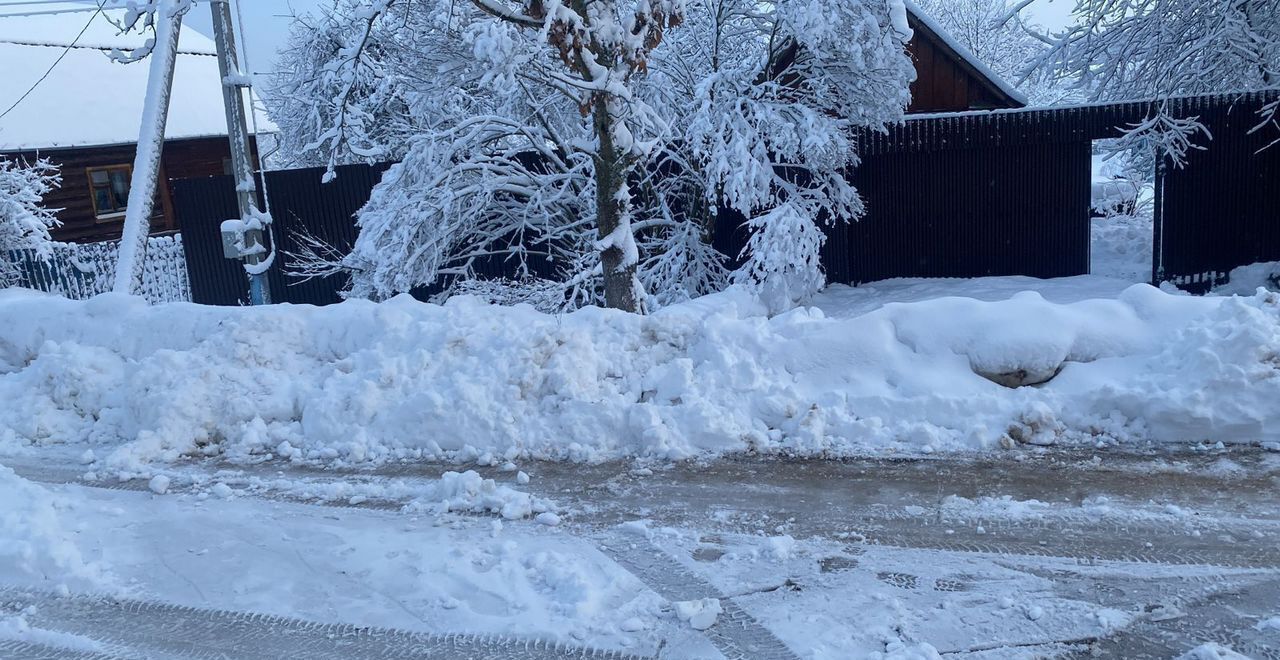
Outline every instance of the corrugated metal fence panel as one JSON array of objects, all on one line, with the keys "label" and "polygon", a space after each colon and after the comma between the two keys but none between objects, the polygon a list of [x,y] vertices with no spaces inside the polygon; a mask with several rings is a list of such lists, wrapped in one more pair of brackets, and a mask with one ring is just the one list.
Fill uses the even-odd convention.
[{"label": "corrugated metal fence panel", "polygon": [[[270,270],[269,281],[274,302],[328,305],[341,299],[337,292],[345,285],[345,275],[339,275],[303,282],[283,275],[290,258],[286,255],[297,250],[297,232],[304,231],[342,250],[350,249],[358,232],[353,215],[366,201],[389,164],[344,166],[337,168],[337,177],[329,183],[322,183],[323,167],[269,172],[265,175],[265,185],[275,223],[273,235],[278,244],[275,267]],[[220,231],[221,221],[238,216],[233,178],[228,176],[173,180],[174,203],[178,220],[188,245],[187,256],[193,299],[202,304],[243,305],[248,303],[247,278],[239,262],[223,258]]]},{"label": "corrugated metal fence panel", "polygon": [[1253,131],[1260,121],[1257,111],[1266,100],[1254,97],[1235,104],[1197,110],[1199,121],[1206,125],[1214,137],[1206,150],[1189,153],[1186,169],[1170,169],[1166,176],[1164,190],[1165,209],[1164,230],[1160,254],[1165,279],[1191,291],[1203,291],[1223,282],[1232,268],[1257,262],[1280,260],[1280,144],[1264,149],[1280,135],[1274,126]]},{"label": "corrugated metal fence panel", "polygon": [[869,155],[850,177],[866,202],[867,214],[859,221],[830,227],[822,258],[829,282],[854,284],[898,277],[971,277],[1001,275],[1056,277],[1088,273],[1090,244],[1089,205],[1090,145],[1087,140],[1070,143],[1020,144],[969,149]]},{"label": "corrugated metal fence panel", "polygon": [[279,302],[323,305],[341,301],[339,292],[347,283],[347,276],[343,274],[303,281],[284,274],[290,259],[289,254],[298,252],[298,233],[307,233],[336,248],[345,255],[354,244],[358,233],[353,216],[367,202],[372,191],[390,164],[344,166],[337,169],[337,177],[328,183],[322,183],[323,168],[314,168],[267,172],[266,187],[274,220],[275,237],[281,249],[276,253],[281,267],[272,269],[270,278],[274,299]]},{"label": "corrugated metal fence panel", "polygon": [[232,176],[220,176],[175,180],[171,184],[175,213],[184,238],[185,254],[193,302],[214,305],[248,305],[248,284],[243,268],[238,262],[223,259],[220,226],[223,221],[239,215]]}]

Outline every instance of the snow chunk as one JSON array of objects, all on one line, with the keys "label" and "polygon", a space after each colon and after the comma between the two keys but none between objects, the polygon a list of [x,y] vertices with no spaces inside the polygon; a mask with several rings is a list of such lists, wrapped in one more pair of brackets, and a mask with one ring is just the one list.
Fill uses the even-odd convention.
[{"label": "snow chunk", "polygon": [[449,471],[443,474],[432,490],[404,508],[411,511],[433,510],[438,512],[459,511],[482,513],[496,513],[509,520],[528,518],[538,512],[537,521],[543,524],[554,525],[559,523],[559,516],[547,510],[548,504],[529,495],[496,483],[493,479],[482,478],[475,470],[462,473]]},{"label": "snow chunk", "polygon": [[1177,657],[1175,660],[1250,660],[1249,657],[1238,653],[1227,647],[1216,643],[1205,643]]},{"label": "snow chunk", "polygon": [[677,617],[682,621],[687,621],[694,630],[706,630],[716,623],[718,615],[722,613],[722,608],[719,599],[711,598],[677,602],[673,603]]},{"label": "snow chunk", "polygon": [[148,488],[154,493],[162,495],[167,493],[171,483],[171,479],[164,475],[156,475],[149,480]]}]

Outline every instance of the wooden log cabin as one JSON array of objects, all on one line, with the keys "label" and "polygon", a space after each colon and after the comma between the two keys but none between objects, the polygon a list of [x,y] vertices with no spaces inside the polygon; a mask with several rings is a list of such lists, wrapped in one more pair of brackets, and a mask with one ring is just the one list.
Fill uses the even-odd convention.
[{"label": "wooden log cabin", "polygon": [[[110,11],[98,13],[96,6],[77,3],[40,3],[22,11],[0,10],[0,67],[6,81],[0,88],[0,110],[16,103],[0,121],[0,157],[29,162],[44,158],[60,168],[62,186],[44,197],[46,206],[58,209],[59,226],[52,233],[56,241],[93,242],[119,238],[123,224],[149,67],[146,61],[124,65],[109,60],[111,49],[131,49],[142,45],[141,35],[120,35],[109,19],[120,19]],[[151,229],[154,235],[178,230],[168,180],[230,173],[230,151],[226,133],[220,78],[213,40],[188,27],[182,29]],[[271,125],[259,113],[259,128]]]}]

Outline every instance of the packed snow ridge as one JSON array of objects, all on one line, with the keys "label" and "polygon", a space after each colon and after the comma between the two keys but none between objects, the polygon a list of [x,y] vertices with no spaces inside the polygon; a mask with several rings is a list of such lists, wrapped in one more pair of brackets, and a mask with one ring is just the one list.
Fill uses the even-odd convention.
[{"label": "packed snow ridge", "polygon": [[82,303],[17,289],[0,292],[0,446],[75,442],[111,445],[106,464],[124,470],[201,454],[245,462],[269,459],[357,463],[404,459],[432,459],[497,465],[520,459],[595,461],[632,457],[671,459],[748,452],[824,457],[896,452],[910,454],[1008,447],[1016,444],[1177,442],[1280,444],[1280,295],[1261,291],[1247,297],[1190,297],[1136,284],[1116,296],[1059,305],[1029,291],[996,302],[954,297],[890,304],[847,318],[830,318],[818,307],[800,307],[775,317],[743,290],[731,290],[641,316],[594,308],[550,316],[526,306],[497,307],[463,296],[437,306],[399,297],[380,304],[354,300],[326,307],[217,308],[178,303],[149,306],[137,298],[108,293]]}]

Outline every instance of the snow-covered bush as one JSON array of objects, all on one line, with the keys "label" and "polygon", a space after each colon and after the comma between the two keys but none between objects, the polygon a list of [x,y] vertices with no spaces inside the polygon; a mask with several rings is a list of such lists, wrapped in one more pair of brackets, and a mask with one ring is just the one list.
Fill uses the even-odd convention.
[{"label": "snow-covered bush", "polygon": [[15,282],[18,274],[16,266],[11,260],[11,251],[32,251],[38,258],[47,258],[52,252],[52,243],[49,230],[57,225],[56,210],[43,207],[43,196],[60,185],[60,176],[56,167],[46,160],[39,160],[32,164],[21,163],[0,157],[0,286],[10,286]]},{"label": "snow-covered bush", "polygon": [[[718,289],[729,280],[724,258],[712,249],[718,208],[733,208],[759,229],[782,217],[790,224],[770,234],[787,245],[754,241],[743,256],[749,265],[737,279],[775,289],[774,278],[804,284],[792,293],[803,294],[822,280],[812,267],[799,279],[790,271],[815,264],[821,223],[856,220],[863,207],[843,172],[857,163],[849,129],[899,120],[908,99],[913,70],[903,48],[909,34],[902,0],[790,0],[774,3],[734,0],[618,0],[581,2],[345,0],[293,33],[288,72],[273,89],[274,115],[299,163],[399,158],[358,216],[362,232],[352,251],[337,265],[350,271],[354,296],[382,298],[441,280],[462,282],[477,277],[477,264],[495,254],[550,264],[568,306],[603,302],[628,309],[666,304]],[[516,279],[544,284],[547,276],[525,267]],[[802,256],[783,265],[775,250]]]}]

